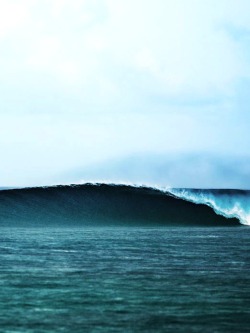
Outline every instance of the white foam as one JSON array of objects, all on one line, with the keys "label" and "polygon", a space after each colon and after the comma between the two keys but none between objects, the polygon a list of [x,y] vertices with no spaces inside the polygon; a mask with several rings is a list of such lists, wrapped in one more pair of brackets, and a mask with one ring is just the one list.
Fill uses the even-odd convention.
[{"label": "white foam", "polygon": [[168,189],[168,192],[174,195],[179,198],[187,200],[197,204],[204,204],[212,208],[218,215],[222,215],[227,218],[237,218],[242,224],[250,226],[250,196],[241,195],[237,194],[217,193],[213,191],[204,190],[194,191],[186,189]]}]

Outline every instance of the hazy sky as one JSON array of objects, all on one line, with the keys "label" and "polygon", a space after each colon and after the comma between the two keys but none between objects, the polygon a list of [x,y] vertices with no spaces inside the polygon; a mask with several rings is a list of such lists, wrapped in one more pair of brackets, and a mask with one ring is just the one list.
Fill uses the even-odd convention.
[{"label": "hazy sky", "polygon": [[[206,156],[212,156],[216,165],[216,159],[225,156],[232,170],[234,165],[250,156],[250,114],[249,110],[250,94],[250,0],[15,0],[0,0],[0,186],[21,186],[50,184],[64,180],[62,175],[72,170],[77,170],[80,180],[87,177],[79,174],[79,170],[98,166],[101,179],[102,165],[116,161],[127,161],[133,156],[154,156],[159,162],[166,161],[168,156]],[[239,185],[250,177],[250,170],[244,166],[244,174]],[[201,162],[194,164],[199,170],[201,188],[202,182]],[[222,186],[231,187],[230,179],[223,179]],[[167,181],[162,166],[161,171],[165,185]],[[220,185],[219,176],[216,172],[216,184]],[[161,183],[161,178],[158,173],[156,182]],[[128,162],[127,168],[133,168],[132,164]],[[141,165],[136,172],[141,175]],[[210,175],[212,188],[214,178]],[[176,186],[172,178],[170,185]],[[152,165],[152,175],[156,171]]]}]

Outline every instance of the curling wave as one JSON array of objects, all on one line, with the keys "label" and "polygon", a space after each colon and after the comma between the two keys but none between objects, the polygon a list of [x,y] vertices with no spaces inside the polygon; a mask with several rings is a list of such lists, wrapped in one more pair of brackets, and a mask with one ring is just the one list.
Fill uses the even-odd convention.
[{"label": "curling wave", "polygon": [[246,225],[250,225],[250,191],[244,190],[205,189],[169,189],[168,191],[177,197],[198,204],[203,204],[208,206],[212,208],[218,214],[223,216],[227,218],[237,218],[242,224]]},{"label": "curling wave", "polygon": [[[55,225],[86,226],[115,225],[124,226],[130,225],[139,226],[234,226],[240,225],[239,221],[241,215],[217,215],[210,205],[195,204],[194,197],[188,198],[182,190],[176,190],[166,191],[158,189],[141,186],[116,185],[108,184],[84,184],[80,185],[59,186],[0,190],[0,226],[44,226]],[[227,196],[231,196],[230,191]],[[204,201],[200,203],[208,203]]]}]

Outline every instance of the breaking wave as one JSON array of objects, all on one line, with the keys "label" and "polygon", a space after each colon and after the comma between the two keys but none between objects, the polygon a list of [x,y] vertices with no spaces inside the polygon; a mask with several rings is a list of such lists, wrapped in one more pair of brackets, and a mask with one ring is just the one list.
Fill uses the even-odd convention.
[{"label": "breaking wave", "polygon": [[190,201],[197,204],[204,204],[212,208],[218,214],[223,216],[227,218],[237,218],[242,224],[246,225],[250,225],[250,191],[244,190],[217,190],[185,189],[170,189],[169,192],[179,198]]},{"label": "breaking wave", "polygon": [[0,226],[46,226],[55,225],[60,226],[64,225],[87,226],[162,226],[236,226],[242,224],[249,224],[249,203],[250,191],[214,190],[198,190],[176,189],[166,190],[141,186],[104,184],[84,184],[80,185],[66,185],[46,187],[0,190]]}]

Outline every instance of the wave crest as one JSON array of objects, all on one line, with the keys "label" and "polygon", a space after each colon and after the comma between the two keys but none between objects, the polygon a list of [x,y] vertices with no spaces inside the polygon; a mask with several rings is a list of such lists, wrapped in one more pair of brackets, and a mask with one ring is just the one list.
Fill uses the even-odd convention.
[{"label": "wave crest", "polygon": [[208,206],[212,208],[218,214],[223,216],[227,218],[237,218],[242,224],[246,225],[250,225],[250,191],[242,190],[212,190],[190,189],[174,189],[168,189],[168,193],[169,192],[179,198],[198,204],[203,204]]},{"label": "wave crest", "polygon": [[217,215],[212,208],[205,205],[198,205],[190,201],[178,197],[176,192],[142,186],[136,186],[104,184],[82,184],[84,185],[58,186],[16,189],[0,191],[0,226],[44,226],[55,225],[60,226],[64,225],[87,226],[117,226],[183,226],[235,226],[239,225],[239,221],[235,218],[227,219],[223,216]]}]

